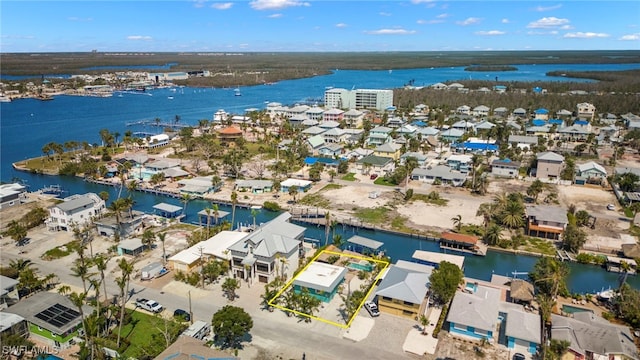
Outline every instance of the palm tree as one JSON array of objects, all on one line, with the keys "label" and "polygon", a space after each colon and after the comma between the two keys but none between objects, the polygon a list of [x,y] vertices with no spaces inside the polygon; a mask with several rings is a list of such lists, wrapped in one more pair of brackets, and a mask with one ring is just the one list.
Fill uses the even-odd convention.
[{"label": "palm tree", "polygon": [[631,270],[632,270],[632,266],[627,262],[623,260],[620,263],[621,278],[620,283],[620,289],[622,289],[625,284],[626,284],[628,275]]},{"label": "palm tree", "polygon": [[334,178],[337,174],[337,172],[336,171],[332,169],[333,170],[329,170],[328,173],[330,177],[330,182],[333,182]]},{"label": "palm tree", "polygon": [[14,260],[10,260],[9,265],[9,267],[15,271],[17,273],[19,273],[29,268],[34,264],[30,261],[32,260],[24,259],[16,259]]},{"label": "palm tree", "polygon": [[[125,258],[123,258],[119,261],[118,266],[122,273],[121,277],[116,278],[116,282],[120,290],[121,301],[120,308],[120,317],[118,333],[117,342],[117,347],[121,346],[120,345],[121,335],[122,326],[124,321],[125,307],[126,302],[128,293],[129,293],[130,277],[134,270],[133,265],[127,262]],[[124,291],[126,286],[126,292]]]},{"label": "palm tree", "polygon": [[482,216],[483,218],[483,224],[485,232],[486,232],[489,224],[494,213],[495,205],[491,203],[481,203],[476,213],[476,216]]},{"label": "palm tree", "polygon": [[509,201],[504,208],[501,214],[501,223],[506,226],[513,229],[518,228],[524,225],[524,208],[522,204],[516,201]]},{"label": "palm tree", "polygon": [[288,188],[288,192],[289,194],[292,198],[294,203],[296,202],[296,197],[298,193],[298,187],[294,185]]},{"label": "palm tree", "polygon": [[251,216],[253,219],[253,227],[255,230],[256,226],[256,219],[258,212],[256,209],[251,209]]},{"label": "palm tree", "polygon": [[236,291],[240,286],[240,285],[237,279],[231,278],[226,278],[223,284],[222,285],[222,289],[226,295],[229,300],[232,301],[235,299],[236,295]]},{"label": "palm tree", "polygon": [[327,246],[328,244],[328,240],[330,232],[331,226],[331,215],[329,211],[328,210],[325,214],[325,244],[323,245]]},{"label": "palm tree", "polygon": [[485,242],[489,245],[496,245],[500,243],[501,241],[501,234],[502,228],[498,225],[494,223],[492,223],[488,228],[485,233],[484,238]]},{"label": "palm tree", "polygon": [[83,289],[85,294],[87,293],[87,289],[86,282],[88,278],[92,275],[89,271],[89,267],[88,266],[85,262],[80,259],[76,259],[76,261],[74,261],[74,266],[71,267],[72,275],[81,279],[83,285]]},{"label": "palm tree", "polygon": [[462,218],[459,214],[450,219],[452,221],[454,228],[455,226],[456,231],[460,231],[460,230],[462,226]]},{"label": "palm tree", "polygon": [[235,219],[235,213],[236,207],[238,200],[238,194],[234,191],[232,191],[230,198],[231,198],[232,206],[232,211],[231,228],[233,231]]},{"label": "palm tree", "polygon": [[215,224],[218,225],[219,217],[219,206],[217,203],[213,203],[211,208],[212,210],[213,215]]},{"label": "palm tree", "polygon": [[429,321],[427,317],[423,314],[419,317],[420,324],[422,325],[422,335],[427,335],[426,328],[429,323]]},{"label": "palm tree", "polygon": [[185,217],[186,215],[186,211],[188,203],[192,200],[192,198],[189,194],[183,193],[180,200],[184,205],[183,206],[183,211],[182,213]]},{"label": "palm tree", "polygon": [[158,239],[162,244],[162,252],[163,256],[162,257],[162,262],[164,266],[166,263],[166,259],[165,242],[167,233],[165,232],[161,232],[156,234],[156,235],[158,238]]},{"label": "palm tree", "polygon": [[72,292],[69,296],[69,298],[74,305],[78,308],[80,315],[84,332],[84,334],[85,344],[89,344],[88,333],[87,328],[86,330],[86,325],[83,307],[84,301],[86,298],[86,292],[81,294],[75,293],[77,292]]},{"label": "palm tree", "polygon": [[153,244],[155,240],[155,234],[151,229],[147,229],[143,232],[142,237],[142,243],[146,246],[148,251],[152,249]]},{"label": "palm tree", "polygon": [[101,255],[98,255],[93,258],[93,263],[96,267],[97,269],[100,273],[100,281],[103,285],[104,289],[104,294],[105,300],[106,302],[108,298],[106,285],[105,278],[105,272],[107,268],[108,261],[112,258],[107,258]]}]

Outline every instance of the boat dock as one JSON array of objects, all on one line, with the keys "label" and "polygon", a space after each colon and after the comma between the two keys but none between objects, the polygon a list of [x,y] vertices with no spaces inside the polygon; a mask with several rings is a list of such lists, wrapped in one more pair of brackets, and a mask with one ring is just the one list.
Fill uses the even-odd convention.
[{"label": "boat dock", "polygon": [[575,262],[576,260],[570,253],[565,250],[557,250],[557,256],[560,261],[568,261]]},{"label": "boat dock", "polygon": [[634,259],[621,258],[613,256],[607,256],[606,266],[606,270],[610,272],[622,273],[626,273],[630,275],[637,275],[637,264]]}]

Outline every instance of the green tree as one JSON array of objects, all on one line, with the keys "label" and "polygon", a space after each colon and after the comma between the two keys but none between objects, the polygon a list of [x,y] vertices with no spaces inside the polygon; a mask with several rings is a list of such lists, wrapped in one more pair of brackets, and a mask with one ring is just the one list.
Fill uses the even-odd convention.
[{"label": "green tree", "polygon": [[264,292],[261,296],[263,305],[268,311],[273,312],[273,305],[278,305],[279,299],[275,297],[281,289],[284,284],[280,277],[276,277],[273,281],[265,285]]},{"label": "green tree", "polygon": [[448,304],[452,299],[459,285],[463,282],[464,276],[463,272],[457,265],[444,261],[440,263],[438,268],[433,271],[429,279],[430,287],[436,301],[437,301],[441,304]]},{"label": "green tree", "polygon": [[118,262],[118,266],[121,271],[121,276],[116,278],[115,280],[120,290],[120,317],[118,327],[117,343],[117,347],[120,347],[120,343],[122,334],[122,328],[124,321],[124,317],[126,309],[125,306],[129,292],[130,278],[132,273],[134,269],[133,264],[129,263],[124,257]]},{"label": "green tree", "polygon": [[236,290],[240,288],[240,284],[238,280],[234,278],[226,278],[223,284],[222,285],[222,289],[226,296],[228,300],[232,301],[235,300],[236,296]]},{"label": "green tree", "polygon": [[294,203],[296,202],[296,197],[298,193],[298,187],[294,185],[288,188],[288,192],[289,194],[292,198]]},{"label": "green tree", "polygon": [[455,227],[456,231],[460,231],[460,230],[462,226],[462,216],[458,214],[452,218],[451,219],[452,222],[454,227]]},{"label": "green tree", "polygon": [[221,342],[223,348],[227,347],[236,348],[240,345],[242,338],[253,328],[253,321],[250,315],[243,310],[243,308],[227,305],[214,314],[212,318],[212,330],[217,340]]},{"label": "green tree", "polygon": [[540,293],[554,299],[559,295],[564,295],[568,294],[566,283],[567,278],[569,273],[569,269],[566,264],[550,257],[540,257],[536,263],[533,270],[529,273],[529,277],[538,291]]},{"label": "green tree", "polygon": [[162,261],[163,265],[166,264],[166,254],[165,245],[166,237],[167,233],[165,232],[159,232],[161,233],[157,233],[156,235],[159,241],[161,242],[162,246]]},{"label": "green tree", "polygon": [[628,324],[633,328],[640,328],[640,290],[633,288],[627,284],[624,284],[620,289],[620,295],[623,300],[617,303],[617,311],[619,316]]},{"label": "green tree", "polygon": [[27,229],[19,222],[15,220],[12,220],[9,224],[7,232],[16,243],[19,243],[23,241],[27,236]]},{"label": "green tree", "polygon": [[156,236],[154,232],[150,229],[146,229],[143,233],[141,239],[141,240],[143,244],[147,249],[149,251],[151,250],[154,242],[155,242]]},{"label": "green tree", "polygon": [[640,176],[630,172],[620,174],[615,177],[615,181],[619,186],[621,190],[627,192],[635,190],[637,184],[640,180]]},{"label": "green tree", "polygon": [[565,250],[570,251],[576,253],[580,250],[586,241],[587,237],[585,232],[576,225],[571,223],[567,225],[567,226],[563,234],[562,239],[562,246]]},{"label": "green tree", "polygon": [[232,204],[232,211],[231,228],[233,229],[235,225],[235,213],[236,207],[238,200],[238,196],[237,192],[233,191],[232,192],[230,196]]},{"label": "green tree", "polygon": [[545,184],[537,178],[527,189],[526,191],[527,195],[533,198],[535,204],[536,202],[537,204],[538,196],[544,191],[545,187]]},{"label": "green tree", "polygon": [[494,223],[492,223],[487,229],[487,230],[484,235],[484,240],[487,244],[492,246],[500,244],[501,240],[501,234],[502,228],[498,225]]},{"label": "green tree", "polygon": [[519,201],[515,201],[509,200],[504,207],[501,212],[500,217],[500,222],[505,226],[513,229],[521,227],[524,225],[524,205]]}]

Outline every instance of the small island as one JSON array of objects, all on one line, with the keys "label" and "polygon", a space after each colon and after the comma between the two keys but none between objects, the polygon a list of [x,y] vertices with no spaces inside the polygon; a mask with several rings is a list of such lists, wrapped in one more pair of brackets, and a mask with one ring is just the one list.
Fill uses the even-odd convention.
[{"label": "small island", "polygon": [[467,71],[488,72],[489,71],[516,71],[519,69],[515,67],[507,65],[473,65],[465,68],[464,70]]}]

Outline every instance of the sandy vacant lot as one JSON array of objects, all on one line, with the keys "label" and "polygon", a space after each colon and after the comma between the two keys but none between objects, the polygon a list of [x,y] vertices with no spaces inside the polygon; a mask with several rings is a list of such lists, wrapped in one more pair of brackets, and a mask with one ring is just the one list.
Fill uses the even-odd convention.
[{"label": "sandy vacant lot", "polygon": [[[357,184],[353,186],[344,186],[338,189],[327,190],[321,192],[322,196],[329,200],[336,207],[344,207],[345,210],[350,210],[354,207],[358,207],[373,208],[386,205],[389,201],[393,199],[394,191],[392,190],[386,190],[374,189],[370,187],[358,186]],[[369,196],[371,192],[376,192],[379,196],[376,198],[370,198]]]},{"label": "sandy vacant lot", "polygon": [[[421,201],[415,201],[410,204],[397,208],[399,214],[405,216],[413,223],[417,225],[429,226],[443,228],[448,228],[453,227],[453,223],[451,219],[460,214],[463,223],[482,224],[482,218],[475,216],[478,208],[484,199],[475,199],[471,197],[465,200],[455,199],[449,199],[447,206],[438,206],[425,203]],[[445,195],[443,198],[447,198]]]},{"label": "sandy vacant lot", "polygon": [[612,191],[599,188],[594,188],[583,186],[574,186],[557,186],[558,194],[558,198],[561,204],[568,207],[571,204],[575,204],[578,209],[584,209],[588,211],[601,211],[606,208],[606,205],[611,203],[613,204],[617,203],[615,196]]}]

